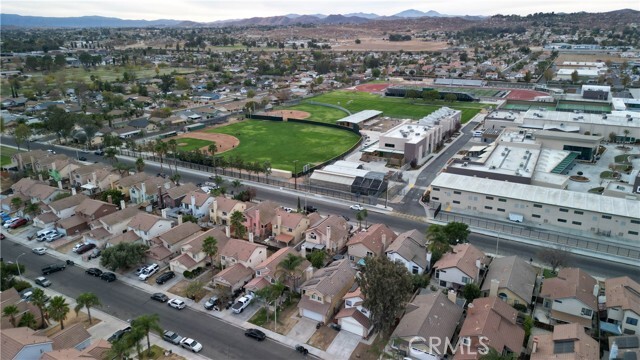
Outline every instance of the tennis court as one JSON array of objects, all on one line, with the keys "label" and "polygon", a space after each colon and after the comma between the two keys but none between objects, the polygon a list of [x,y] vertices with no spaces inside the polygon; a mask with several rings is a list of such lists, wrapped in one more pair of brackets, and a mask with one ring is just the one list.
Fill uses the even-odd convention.
[{"label": "tennis court", "polygon": [[551,103],[539,103],[531,104],[511,103],[508,102],[502,106],[501,109],[508,110],[523,111],[527,111],[532,108],[544,108],[548,110],[555,110],[555,104]]},{"label": "tennis court", "polygon": [[585,113],[611,113],[611,106],[603,104],[604,105],[586,104],[579,104],[567,102],[560,101],[555,109],[558,111],[563,111],[570,112],[577,111]]}]

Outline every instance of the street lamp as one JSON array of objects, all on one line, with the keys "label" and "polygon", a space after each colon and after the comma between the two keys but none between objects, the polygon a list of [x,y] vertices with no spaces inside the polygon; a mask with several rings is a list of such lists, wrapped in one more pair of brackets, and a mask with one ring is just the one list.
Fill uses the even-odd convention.
[{"label": "street lamp", "polygon": [[293,173],[294,179],[294,187],[297,191],[297,164],[298,160],[295,160],[293,161],[294,165],[294,175]]},{"label": "street lamp", "polygon": [[[310,190],[310,175],[307,175],[308,179],[307,188],[307,192],[305,192],[305,211],[307,208],[307,194]],[[310,166],[310,164],[306,164],[303,168],[303,172],[306,174],[308,174]]]},{"label": "street lamp", "polygon": [[18,255],[16,259],[16,263],[18,271],[18,276],[21,278],[20,266],[18,261],[20,257],[26,254],[27,253],[23,253],[19,255]]},{"label": "street lamp", "polygon": [[500,233],[498,233],[498,235],[496,239],[496,249],[495,256],[498,257],[498,250],[500,235]]}]

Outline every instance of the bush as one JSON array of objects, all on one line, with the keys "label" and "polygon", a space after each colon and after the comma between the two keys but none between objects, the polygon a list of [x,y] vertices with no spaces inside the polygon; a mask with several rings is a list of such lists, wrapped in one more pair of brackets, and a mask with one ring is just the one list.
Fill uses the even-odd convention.
[{"label": "bush", "polygon": [[188,279],[194,278],[193,277],[192,272],[188,271],[190,270],[186,270],[183,272],[183,276]]},{"label": "bush", "polygon": [[415,158],[411,160],[410,165],[412,169],[416,169],[417,167],[417,158],[416,160]]},{"label": "bush", "polygon": [[519,304],[513,304],[513,308],[521,312],[526,312],[527,310],[527,306],[524,304],[517,303]]},{"label": "bush", "polygon": [[23,280],[15,280],[13,284],[13,286],[17,292],[20,292],[33,286],[28,282]]}]

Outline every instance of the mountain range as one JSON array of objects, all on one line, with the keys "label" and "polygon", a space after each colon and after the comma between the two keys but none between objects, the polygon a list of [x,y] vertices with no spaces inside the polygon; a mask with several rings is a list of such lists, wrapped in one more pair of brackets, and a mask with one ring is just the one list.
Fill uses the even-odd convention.
[{"label": "mountain range", "polygon": [[[361,12],[344,14],[333,14],[329,15],[319,14],[306,15],[292,14],[268,17],[257,17],[246,19],[223,20],[210,22],[196,22],[185,20],[162,19],[156,20],[127,20],[111,17],[93,16],[71,17],[53,17],[25,16],[14,14],[0,14],[0,22],[1,26],[33,28],[38,27],[62,27],[75,28],[98,27],[157,27],[162,26],[167,27],[178,26],[182,27],[203,26],[233,26],[266,25],[317,24],[362,23],[374,20],[393,20],[426,17],[453,17],[449,15],[444,15],[432,10],[426,13],[412,8],[390,16],[382,16],[372,13],[365,13]],[[470,20],[481,20],[482,16],[466,16],[461,17]]]}]

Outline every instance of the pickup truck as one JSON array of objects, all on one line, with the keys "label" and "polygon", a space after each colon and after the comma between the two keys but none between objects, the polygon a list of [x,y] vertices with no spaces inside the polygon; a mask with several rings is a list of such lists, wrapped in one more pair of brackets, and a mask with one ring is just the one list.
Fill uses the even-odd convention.
[{"label": "pickup truck", "polygon": [[250,294],[248,294],[238,299],[236,303],[232,306],[232,311],[237,314],[241,313],[251,302],[253,300],[253,296]]}]

